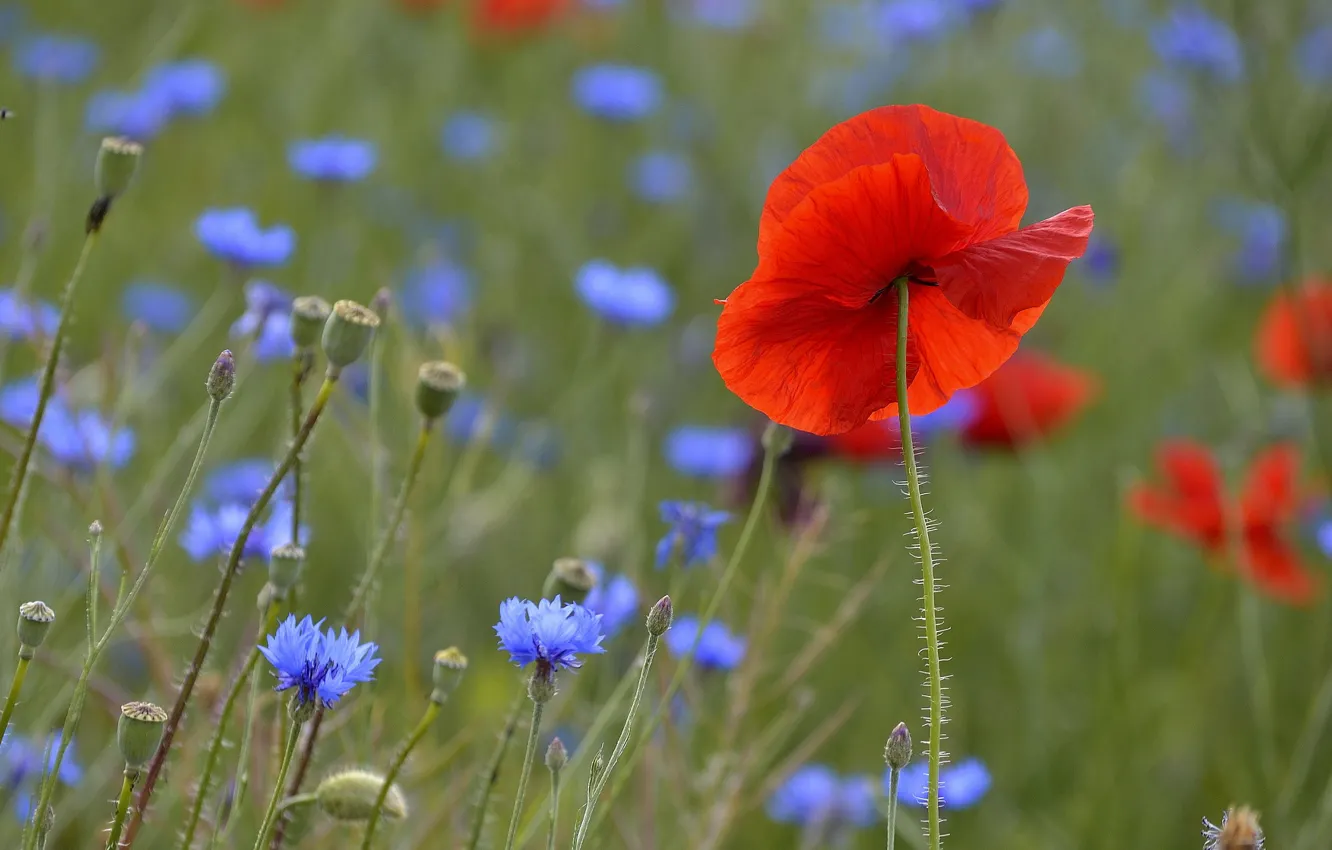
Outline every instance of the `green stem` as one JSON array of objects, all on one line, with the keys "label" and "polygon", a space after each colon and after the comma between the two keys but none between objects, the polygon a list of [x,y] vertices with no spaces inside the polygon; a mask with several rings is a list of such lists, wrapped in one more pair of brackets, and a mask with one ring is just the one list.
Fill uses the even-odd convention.
[{"label": "green stem", "polygon": [[106,846],[107,850],[117,850],[132,796],[134,782],[138,775],[136,771],[126,767],[116,807],[115,814]]},{"label": "green stem", "polygon": [[0,551],[2,551],[9,535],[38,436],[48,404],[55,388],[55,373],[73,312],[74,295],[85,270],[88,258],[97,240],[97,231],[86,235],[77,263],[63,291],[58,323],[44,367],[36,407],[18,460],[14,468],[5,507],[0,519]]},{"label": "green stem", "polygon": [[554,850],[558,831],[558,819],[561,775],[562,770],[551,769],[551,794],[547,850]]},{"label": "green stem", "polygon": [[[289,392],[290,424],[291,439],[295,440],[300,432],[302,411],[304,406],[302,389],[306,373],[304,354],[298,351],[293,359],[293,374]],[[299,452],[292,463],[292,504],[290,534],[290,542],[299,545],[300,539],[299,535],[302,504],[302,459]]]},{"label": "green stem", "polygon": [[198,780],[191,808],[179,844],[180,850],[190,850],[210,785],[211,778],[219,760],[226,729],[242,689],[253,672],[261,655],[257,645],[277,622],[279,605],[276,601],[269,604],[266,616],[260,632],[242,668],[228,690],[208,748],[202,773]]},{"label": "green stem", "polygon": [[894,850],[896,831],[897,807],[897,798],[899,790],[900,772],[899,768],[891,768],[888,793],[887,830],[887,850]]},{"label": "green stem", "polygon": [[20,653],[11,686],[2,711],[0,711],[0,740],[3,739],[19,697],[22,687],[31,659]]},{"label": "green stem", "polygon": [[908,398],[907,361],[909,283],[904,278],[896,281],[898,300],[896,375],[900,437],[921,565],[929,689],[928,788],[928,829],[930,850],[939,850],[942,841],[940,812],[939,783],[943,715],[942,680],[940,666],[939,629],[934,570],[934,552],[929,536],[929,525],[923,505],[919,475],[913,443]]},{"label": "green stem", "polygon": [[302,724],[298,722],[293,722],[289,731],[282,759],[269,804],[256,839],[253,850],[261,850],[267,844],[276,816],[280,802],[284,795],[286,778],[295,752]]},{"label": "green stem", "polygon": [[505,844],[503,850],[513,850],[518,827],[526,794],[526,790],[537,748],[544,703],[533,701],[533,708],[527,746],[519,779],[513,812]]},{"label": "green stem", "polygon": [[297,806],[313,804],[318,801],[318,795],[314,793],[304,793],[285,797],[279,805],[278,809],[280,813]]},{"label": "green stem", "polygon": [[522,705],[522,697],[515,700],[509,713],[499,741],[484,774],[485,778],[479,795],[467,845],[467,850],[475,850],[479,847],[484,830],[490,795],[498,780],[500,769],[519,722]]},{"label": "green stem", "polygon": [[364,838],[361,846],[363,850],[370,850],[374,833],[382,812],[383,805],[397,776],[410,753],[425,734],[438,715],[441,707],[438,703],[431,701],[417,726],[400,747],[394,758],[381,786],[365,830]]}]

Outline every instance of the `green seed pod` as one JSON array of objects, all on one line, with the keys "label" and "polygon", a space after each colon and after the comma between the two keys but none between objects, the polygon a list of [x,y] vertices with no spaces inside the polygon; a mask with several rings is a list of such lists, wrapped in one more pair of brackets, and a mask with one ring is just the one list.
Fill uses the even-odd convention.
[{"label": "green seed pod", "polygon": [[296,298],[292,304],[290,324],[292,340],[298,349],[310,349],[319,343],[321,335],[332,309],[326,300],[317,296],[302,296]]},{"label": "green seed pod", "polygon": [[465,377],[462,371],[452,364],[441,361],[433,361],[422,364],[419,368],[415,399],[418,411],[428,420],[433,421],[445,415],[449,410],[465,385]]},{"label": "green seed pod", "polygon": [[673,619],[673,605],[669,596],[664,596],[650,609],[646,619],[646,626],[650,634],[657,636],[664,634],[671,626]]},{"label": "green seed pod", "polygon": [[278,596],[284,596],[299,580],[302,574],[306,556],[304,548],[294,543],[286,543],[273,548],[270,553],[269,566],[269,582]]},{"label": "green seed pod", "polygon": [[559,595],[564,601],[582,603],[597,583],[597,578],[585,561],[575,558],[560,558],[555,561],[543,589],[543,597],[548,598]]},{"label": "green seed pod", "polygon": [[33,651],[43,643],[55,619],[55,612],[45,603],[38,600],[21,604],[19,608],[18,633],[20,645],[20,657],[33,658]]},{"label": "green seed pod", "polygon": [[322,342],[325,356],[329,363],[330,373],[335,375],[342,369],[358,360],[367,348],[380,321],[379,317],[369,308],[349,300],[342,300],[334,304],[323,329]]},{"label": "green seed pod", "polygon": [[100,198],[111,199],[123,194],[129,187],[136,173],[143,150],[142,145],[125,138],[114,137],[103,139],[95,162],[94,176],[96,190]]},{"label": "green seed pod", "polygon": [[430,695],[431,701],[442,705],[460,681],[468,665],[468,658],[456,647],[450,647],[435,653],[432,675],[433,689]]},{"label": "green seed pod", "polygon": [[152,703],[136,701],[124,704],[121,709],[117,732],[117,744],[127,769],[140,770],[153,758],[161,742],[164,725],[168,719],[167,711]]},{"label": "green seed pod", "polygon": [[230,395],[235,385],[235,362],[233,354],[228,350],[223,350],[219,355],[210,369],[206,383],[207,392],[210,398],[219,403],[226,400]]},{"label": "green seed pod", "polygon": [[[364,770],[350,769],[330,775],[321,782],[315,791],[316,803],[323,812],[335,820],[347,822],[360,822],[368,820],[373,813],[376,801],[384,782],[384,776]],[[382,816],[401,820],[407,816],[408,809],[404,796],[397,786],[393,784],[385,798],[381,811]]]}]

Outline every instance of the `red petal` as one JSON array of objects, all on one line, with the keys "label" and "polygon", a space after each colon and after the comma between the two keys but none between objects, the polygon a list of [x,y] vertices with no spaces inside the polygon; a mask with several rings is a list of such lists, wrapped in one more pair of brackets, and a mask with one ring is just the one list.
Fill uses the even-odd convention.
[{"label": "red petal", "polygon": [[1298,448],[1290,444],[1278,444],[1267,449],[1254,460],[1247,476],[1241,498],[1241,516],[1246,527],[1257,526],[1270,526],[1290,520],[1296,511],[1298,496],[1296,484],[1299,464]]},{"label": "red petal", "polygon": [[1244,544],[1244,568],[1248,576],[1260,590],[1280,601],[1296,605],[1310,604],[1319,596],[1321,583],[1317,575],[1308,570],[1294,550],[1269,529],[1246,532]]},{"label": "red petal", "polygon": [[939,112],[925,106],[885,106],[863,113],[831,128],[795,160],[771,185],[760,225],[760,238],[781,225],[813,188],[839,179],[859,167],[886,162],[898,154],[920,155],[929,173],[937,201],[950,216],[970,226],[972,242],[987,240],[1017,229],[1029,198],[1019,161],[998,130],[975,121]]},{"label": "red petal", "polygon": [[1083,255],[1093,226],[1093,214],[1090,206],[1079,206],[1065,211],[1049,219],[989,241],[972,245],[932,263],[939,284],[947,298],[968,316],[986,321],[998,327],[1008,327],[1019,312],[1048,302],[1062,280],[1068,263]]},{"label": "red petal", "polygon": [[902,448],[900,436],[895,420],[868,422],[843,434],[836,435],[830,438],[831,447],[841,456],[863,461],[901,460]]},{"label": "red petal", "polygon": [[1332,381],[1332,283],[1318,279],[1306,281],[1294,302],[1284,291],[1275,297],[1261,319],[1255,341],[1257,358],[1270,379],[1276,383],[1287,385],[1304,385],[1317,380]]},{"label": "red petal", "polygon": [[1182,440],[1165,443],[1158,449],[1158,464],[1166,479],[1164,486],[1140,485],[1129,493],[1129,506],[1142,520],[1193,540],[1210,551],[1223,551],[1226,546],[1226,528],[1221,477],[1210,452],[1199,444]]},{"label": "red petal", "polygon": [[1067,423],[1090,401],[1099,388],[1099,381],[1090,373],[1061,364],[1042,354],[1019,352],[976,388],[977,413],[962,433],[963,439],[972,445],[997,445],[1011,447],[1045,436]]}]

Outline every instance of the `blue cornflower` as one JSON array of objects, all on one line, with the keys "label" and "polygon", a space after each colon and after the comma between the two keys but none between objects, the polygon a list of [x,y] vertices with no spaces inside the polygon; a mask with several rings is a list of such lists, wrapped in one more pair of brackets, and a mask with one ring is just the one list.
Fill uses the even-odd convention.
[{"label": "blue cornflower", "polygon": [[743,636],[733,635],[725,625],[716,620],[710,621],[699,636],[699,619],[692,614],[676,618],[671,627],[663,637],[671,654],[678,658],[690,652],[697,638],[698,645],[694,655],[694,663],[703,669],[732,670],[743,661],[747,647],[747,641]]},{"label": "blue cornflower", "polygon": [[[58,463],[77,469],[89,469],[103,463],[118,469],[128,462],[135,448],[134,433],[128,429],[112,431],[108,422],[96,410],[72,410],[58,391],[48,402],[37,441]],[[0,418],[16,427],[27,428],[35,415],[39,394],[39,386],[36,377],[15,382],[0,390]]]},{"label": "blue cornflower", "polygon": [[[62,740],[62,730],[55,730],[49,741],[43,744],[24,736],[12,733],[6,735],[0,745],[0,788],[4,788],[13,797],[16,814],[25,821],[30,817],[35,801],[33,796],[44,773],[54,768],[57,752]],[[76,743],[72,740],[61,762],[57,777],[58,781],[67,786],[75,786],[82,780],[83,772],[76,758]]]},{"label": "blue cornflower", "polygon": [[559,669],[577,669],[583,664],[578,654],[604,653],[601,616],[578,604],[563,604],[557,595],[554,600],[541,600],[536,603],[514,597],[503,601],[500,606],[500,619],[494,628],[499,640],[499,648],[509,653],[511,661],[520,668],[537,661],[538,671],[553,672]]},{"label": "blue cornflower", "polygon": [[681,154],[668,151],[652,151],[637,158],[630,164],[629,183],[635,193],[644,200],[656,204],[665,204],[682,200],[688,196],[693,181],[692,167],[688,158]]},{"label": "blue cornflower", "polygon": [[292,358],[295,353],[295,344],[291,335],[290,314],[285,312],[275,312],[268,315],[264,322],[254,345],[252,352],[257,361],[262,362]]},{"label": "blue cornflower", "polygon": [[1119,272],[1119,250],[1117,245],[1104,235],[1093,233],[1083,257],[1076,262],[1092,282],[1102,284],[1112,282]]},{"label": "blue cornflower", "polygon": [[938,41],[945,36],[957,21],[952,9],[945,0],[889,0],[878,7],[875,17],[876,29],[881,39],[890,44],[918,42],[926,43]]},{"label": "blue cornflower", "polygon": [[645,327],[660,324],[672,314],[675,304],[675,295],[667,282],[653,269],[641,266],[621,269],[606,260],[596,259],[585,264],[575,273],[575,287],[582,300],[600,316],[613,324],[625,327]]},{"label": "blue cornflower", "polygon": [[237,460],[215,470],[206,477],[202,486],[204,496],[216,502],[236,501],[249,504],[255,500],[266,485],[276,468],[276,463],[266,458],[255,457]]},{"label": "blue cornflower", "polygon": [[377,162],[377,149],[373,142],[336,135],[330,135],[322,138],[293,142],[288,149],[288,161],[291,168],[300,175],[315,180],[327,182],[353,182],[362,180],[375,170]]},{"label": "blue cornflower", "polygon": [[1319,549],[1325,558],[1332,559],[1332,518],[1327,518],[1318,523],[1315,532],[1315,538]]},{"label": "blue cornflower", "polygon": [[297,688],[294,698],[297,705],[312,705],[317,708],[331,708],[357,684],[373,680],[373,672],[381,660],[377,655],[378,646],[373,642],[361,643],[359,631],[348,634],[346,629],[319,631],[324,621],[313,622],[308,615],[298,622],[290,614],[267,639],[267,645],[257,647],[273,667],[278,679],[277,692]]},{"label": "blue cornflower", "polygon": [[766,808],[770,818],[778,822],[809,826],[832,824],[843,824],[861,827],[871,826],[879,816],[875,806],[873,779],[867,776],[841,777],[827,765],[812,764],[799,767],[769,797]]},{"label": "blue cornflower", "polygon": [[442,257],[437,257],[418,265],[407,273],[402,284],[400,299],[402,307],[401,313],[406,321],[422,326],[454,324],[470,306],[472,294],[472,279],[467,269]]},{"label": "blue cornflower", "polygon": [[464,393],[456,401],[444,420],[445,435],[456,443],[467,444],[485,437],[490,447],[503,448],[511,444],[515,436],[516,426],[512,419],[502,412],[495,410],[487,400],[474,394]]},{"label": "blue cornflower", "polygon": [[1232,198],[1223,200],[1214,205],[1214,219],[1221,228],[1240,240],[1240,246],[1231,260],[1239,283],[1260,283],[1269,281],[1281,275],[1288,232],[1287,220],[1281,209],[1275,205]]},{"label": "blue cornflower", "polygon": [[1141,106],[1153,120],[1164,127],[1172,143],[1178,147],[1186,145],[1192,137],[1194,128],[1194,95],[1188,85],[1174,75],[1159,71],[1150,71],[1140,79],[1137,88],[1137,99]]},{"label": "blue cornflower", "polygon": [[178,333],[187,327],[194,312],[194,300],[189,294],[169,285],[152,282],[137,282],[129,285],[121,296],[122,311],[129,320],[141,322],[150,329],[164,333]]},{"label": "blue cornflower", "polygon": [[218,258],[239,266],[281,265],[288,260],[295,247],[296,237],[294,231],[286,225],[275,225],[267,230],[260,227],[253,211],[246,208],[207,209],[197,218],[194,228],[196,236],[208,251]]},{"label": "blue cornflower", "polygon": [[488,116],[479,112],[467,111],[458,111],[447,118],[440,132],[440,142],[445,153],[454,159],[471,161],[484,158],[494,151],[497,138],[497,133],[494,121]]},{"label": "blue cornflower", "polygon": [[18,74],[41,82],[71,84],[80,82],[90,75],[98,63],[101,50],[87,39],[49,34],[27,37],[17,46],[13,58],[13,67]]},{"label": "blue cornflower", "polygon": [[749,27],[757,17],[757,3],[753,0],[688,0],[686,5],[688,17],[698,24],[713,29],[735,31]]},{"label": "blue cornflower", "polygon": [[[942,804],[952,809],[964,809],[976,804],[984,797],[991,784],[990,772],[978,758],[968,758],[956,764],[943,767],[940,772],[940,799]],[[928,762],[918,761],[902,770],[899,777],[898,799],[901,803],[909,805],[923,805],[928,795]],[[889,773],[885,772],[884,787],[888,787]]]},{"label": "blue cornflower", "polygon": [[911,425],[913,433],[927,439],[941,433],[957,431],[968,427],[980,412],[980,403],[972,390],[962,390],[955,393],[940,407],[929,413],[913,416]]},{"label": "blue cornflower", "polygon": [[55,333],[59,320],[59,311],[55,306],[47,302],[29,296],[23,299],[18,298],[11,288],[0,288],[0,333],[12,340],[25,340],[37,336],[50,337]]},{"label": "blue cornflower", "polygon": [[684,566],[708,562],[717,554],[717,529],[733,517],[729,512],[715,510],[702,502],[662,501],[659,507],[662,520],[671,526],[667,533],[659,542],[656,548],[656,565],[658,569],[663,568],[676,550],[681,552]]},{"label": "blue cornflower", "polygon": [[1292,62],[1300,79],[1310,85],[1320,85],[1332,82],[1332,24],[1323,24],[1306,33],[1299,42],[1292,56]]},{"label": "blue cornflower", "polygon": [[1027,33],[1017,43],[1018,59],[1026,68],[1039,75],[1063,79],[1074,77],[1082,70],[1082,57],[1077,43],[1060,29],[1050,24]]},{"label": "blue cornflower", "polygon": [[597,583],[584,601],[584,606],[590,611],[602,617],[601,627],[606,637],[612,637],[628,622],[641,614],[638,591],[632,581],[626,576],[618,574],[607,580],[603,566],[594,562],[589,562],[587,566],[596,577]]},{"label": "blue cornflower", "polygon": [[246,309],[231,327],[230,332],[233,337],[243,338],[253,336],[261,332],[269,318],[275,314],[288,314],[293,300],[292,296],[284,290],[269,282],[261,279],[251,279],[244,284],[244,294]]},{"label": "blue cornflower", "polygon": [[123,135],[141,142],[151,140],[164,129],[170,116],[169,104],[153,92],[105,90],[96,93],[89,99],[85,112],[85,128],[91,133]]},{"label": "blue cornflower", "polygon": [[226,81],[223,73],[217,65],[204,59],[188,59],[158,65],[149,72],[142,88],[142,94],[153,96],[165,105],[169,115],[203,115],[212,111],[220,100],[226,89]]},{"label": "blue cornflower", "polygon": [[577,71],[572,78],[572,98],[583,111],[593,116],[616,122],[631,122],[648,117],[659,108],[664,97],[662,79],[652,70],[630,65],[598,64],[585,67]]},{"label": "blue cornflower", "polygon": [[1166,19],[1153,26],[1150,35],[1151,44],[1158,56],[1167,66],[1180,70],[1201,72],[1219,81],[1231,83],[1238,81],[1243,76],[1244,62],[1242,45],[1237,35],[1227,24],[1195,4],[1175,7]]},{"label": "blue cornflower", "polygon": [[685,475],[707,478],[727,478],[742,472],[748,467],[756,452],[755,438],[744,428],[693,426],[682,426],[674,430],[667,436],[664,449],[668,463],[677,471]]},{"label": "blue cornflower", "polygon": [[[243,526],[245,519],[257,493],[245,500],[225,501],[212,504],[205,501],[197,501],[193,504],[184,530],[179,537],[180,545],[194,561],[199,562],[228,554]],[[292,506],[285,500],[274,500],[270,506],[268,519],[255,527],[247,539],[242,554],[242,558],[258,558],[266,561],[274,547],[290,541]],[[301,526],[299,535],[301,544],[308,540],[308,528]]]}]

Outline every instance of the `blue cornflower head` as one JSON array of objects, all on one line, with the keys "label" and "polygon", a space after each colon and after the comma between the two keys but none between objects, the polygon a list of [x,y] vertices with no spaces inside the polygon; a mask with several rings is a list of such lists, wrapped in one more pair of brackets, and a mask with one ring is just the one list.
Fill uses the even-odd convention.
[{"label": "blue cornflower head", "polygon": [[1112,282],[1118,273],[1120,255],[1118,247],[1114,242],[1104,235],[1093,233],[1083,257],[1076,262],[1093,283],[1104,284]]},{"label": "blue cornflower head", "polygon": [[778,822],[809,826],[824,824],[843,824],[861,827],[871,826],[877,819],[878,814],[875,805],[873,780],[866,776],[841,777],[829,767],[815,764],[802,766],[789,776],[770,796],[766,806],[769,817]]},{"label": "blue cornflower head", "polygon": [[740,473],[748,467],[756,452],[756,441],[750,432],[742,428],[695,426],[682,426],[672,431],[666,438],[665,455],[672,468],[685,475],[707,478],[727,478]]},{"label": "blue cornflower head", "polygon": [[[113,431],[107,420],[94,410],[73,410],[58,392],[48,403],[37,441],[58,463],[72,468],[86,470],[104,463],[114,468],[123,467],[133,455],[135,440],[133,432],[124,428]],[[29,426],[36,411],[39,394],[38,382],[36,377],[15,382],[0,390],[0,418],[16,427],[25,428]]]},{"label": "blue cornflower head", "polygon": [[943,433],[959,431],[969,426],[980,412],[980,404],[973,390],[962,390],[953,394],[945,404],[928,413],[911,417],[913,434],[928,439]]},{"label": "blue cornflower head", "polygon": [[255,359],[262,363],[274,360],[291,359],[295,352],[295,344],[291,336],[290,313],[280,313],[271,313],[265,320],[254,345],[253,352]]},{"label": "blue cornflower head", "polygon": [[92,42],[82,38],[45,34],[26,38],[16,48],[13,58],[13,65],[16,72],[22,76],[42,82],[66,84],[74,84],[80,82],[90,75],[98,63],[101,50]]},{"label": "blue cornflower head", "polygon": [[11,288],[0,288],[0,333],[12,340],[25,340],[40,335],[48,338],[54,334],[59,320],[59,312],[55,306],[47,302],[30,297],[19,299]]},{"label": "blue cornflower head", "polygon": [[[16,791],[31,782],[39,781],[43,773],[54,768],[57,751],[62,741],[62,730],[55,730],[48,742],[42,743],[21,735],[11,733],[6,735],[0,745],[0,786]],[[72,740],[62,760],[57,778],[62,783],[68,786],[78,785],[84,772],[78,763],[75,751],[76,743]]]},{"label": "blue cornflower head", "polygon": [[583,664],[578,654],[597,654],[605,651],[601,644],[604,639],[601,616],[578,604],[563,604],[558,596],[553,600],[542,600],[536,603],[514,597],[503,601],[500,606],[500,619],[495,627],[500,649],[509,653],[511,661],[521,668],[537,661],[539,670],[577,669]]},{"label": "blue cornflower head", "polygon": [[717,551],[717,529],[732,518],[730,512],[715,510],[702,502],[665,501],[659,505],[662,520],[670,525],[668,532],[659,542],[656,548],[656,565],[658,569],[663,568],[677,550],[681,552],[684,566],[705,563],[713,559]]},{"label": "blue cornflower head", "polygon": [[448,117],[441,130],[440,141],[443,150],[449,157],[460,160],[471,161],[483,159],[494,151],[498,134],[493,120],[488,116],[479,112],[469,111],[459,111]]},{"label": "blue cornflower head", "polygon": [[1302,81],[1310,85],[1324,85],[1332,82],[1332,22],[1318,26],[1304,35],[1293,54],[1292,59],[1296,72]]},{"label": "blue cornflower head", "polygon": [[1315,537],[1317,545],[1319,549],[1325,558],[1332,559],[1332,517],[1327,517],[1318,523],[1315,529]]},{"label": "blue cornflower head", "polygon": [[242,315],[234,322],[230,330],[232,336],[242,338],[253,336],[261,332],[265,324],[273,314],[285,314],[289,312],[293,299],[288,293],[270,282],[259,279],[251,279],[244,284],[246,308]]},{"label": "blue cornflower head", "polygon": [[467,269],[442,257],[435,257],[417,266],[406,273],[400,292],[401,312],[405,320],[419,326],[454,324],[470,306],[472,294],[472,278]]},{"label": "blue cornflower head", "polygon": [[1215,221],[1223,230],[1239,239],[1240,245],[1232,259],[1233,270],[1239,283],[1261,283],[1270,281],[1282,274],[1288,227],[1286,217],[1280,208],[1274,205],[1237,199],[1226,199],[1215,204],[1213,211]]},{"label": "blue cornflower head", "polygon": [[666,204],[682,200],[688,196],[693,182],[692,167],[688,158],[681,154],[668,151],[652,151],[637,158],[630,164],[629,183],[635,194],[649,203]]},{"label": "blue cornflower head", "polygon": [[158,65],[149,72],[142,88],[143,93],[154,97],[165,105],[169,115],[203,115],[213,111],[226,89],[226,80],[220,68],[213,63],[202,59],[188,59]]},{"label": "blue cornflower head", "polygon": [[698,643],[694,658],[695,664],[704,669],[729,670],[736,668],[743,660],[748,646],[744,636],[733,635],[725,625],[716,620],[710,621],[699,636],[699,619],[692,615],[678,616],[663,637],[672,655],[678,658],[687,654],[694,645],[696,638]]},{"label": "blue cornflower head", "polygon": [[85,112],[85,128],[92,133],[125,136],[141,142],[153,139],[164,129],[170,116],[169,104],[153,92],[105,90],[96,93],[89,99]]},{"label": "blue cornflower head", "polygon": [[142,323],[151,330],[171,334],[178,333],[187,327],[194,312],[194,300],[189,294],[169,285],[152,282],[138,282],[128,285],[121,297],[122,310],[127,319]]},{"label": "blue cornflower head", "polygon": [[630,65],[598,64],[585,67],[577,71],[572,78],[572,98],[583,111],[593,116],[616,122],[631,122],[647,118],[659,108],[664,98],[662,81],[657,73],[649,69]]},{"label": "blue cornflower head", "polygon": [[659,324],[669,318],[675,307],[675,295],[668,283],[653,269],[646,267],[633,267],[622,269],[607,261],[598,259],[585,264],[575,273],[575,287],[582,300],[600,316],[613,324],[625,327],[646,327]]},{"label": "blue cornflower head", "polygon": [[490,446],[496,448],[506,448],[513,442],[518,427],[509,416],[497,410],[483,397],[472,394],[464,393],[456,401],[445,418],[444,427],[446,436],[456,443],[467,444],[485,437]]},{"label": "blue cornflower head", "polygon": [[[990,772],[978,758],[968,758],[956,764],[944,767],[940,770],[940,797],[942,804],[952,809],[964,809],[976,804],[982,799],[991,786]],[[901,803],[909,805],[923,805],[928,795],[928,762],[918,761],[902,769],[899,778],[898,798]],[[884,787],[888,787],[889,773],[885,772]]]},{"label": "blue cornflower head", "polygon": [[[193,504],[184,530],[179,537],[180,544],[194,562],[202,562],[229,553],[242,528],[253,500],[253,496],[244,500],[219,502],[214,504],[198,500]],[[284,500],[274,500],[269,510],[269,518],[254,528],[246,541],[241,557],[267,560],[272,549],[276,546],[290,541],[292,505]],[[299,537],[302,544],[308,540],[308,529],[301,525]]]},{"label": "blue cornflower head", "polygon": [[747,28],[756,20],[758,8],[756,0],[688,0],[686,8],[689,19],[705,27],[720,30],[735,31]]},{"label": "blue cornflower head", "polygon": [[216,502],[234,501],[249,504],[255,500],[266,485],[276,468],[275,463],[267,458],[256,457],[238,460],[217,469],[206,477],[202,487],[204,496]]},{"label": "blue cornflower head", "polygon": [[639,594],[633,582],[626,576],[619,574],[607,579],[602,565],[589,561],[587,565],[598,581],[584,601],[584,606],[590,611],[602,617],[601,629],[607,637],[613,637],[626,623],[642,614],[639,605]]},{"label": "blue cornflower head", "polygon": [[1026,33],[1017,43],[1018,59],[1027,69],[1038,75],[1064,79],[1076,76],[1082,70],[1082,57],[1077,43],[1060,29],[1050,24]]},{"label": "blue cornflower head", "polygon": [[888,0],[879,5],[875,17],[875,26],[880,38],[888,44],[929,43],[943,39],[958,21],[953,8],[944,0]]},{"label": "blue cornflower head", "polygon": [[299,622],[290,614],[267,639],[267,645],[258,649],[273,667],[278,679],[277,692],[296,688],[295,700],[302,705],[313,704],[320,708],[331,708],[357,684],[373,680],[373,672],[381,660],[377,655],[378,646],[373,642],[361,643],[359,631],[348,634],[346,629],[321,631],[323,620],[315,624],[308,615]]},{"label": "blue cornflower head", "polygon": [[267,229],[261,228],[253,212],[246,208],[208,209],[197,218],[194,228],[196,236],[208,251],[218,258],[239,266],[273,266],[285,264],[294,250],[296,239],[294,231],[286,225],[276,225]]},{"label": "blue cornflower head", "polygon": [[336,135],[331,135],[323,138],[293,142],[288,149],[288,163],[297,174],[315,180],[327,182],[353,182],[362,180],[375,170],[377,162],[377,149],[373,142]]},{"label": "blue cornflower head", "polygon": [[1242,77],[1244,68],[1243,49],[1238,36],[1227,24],[1195,4],[1175,7],[1166,19],[1153,26],[1150,35],[1151,44],[1158,56],[1167,66],[1184,71],[1197,71],[1221,82],[1234,83]]}]

